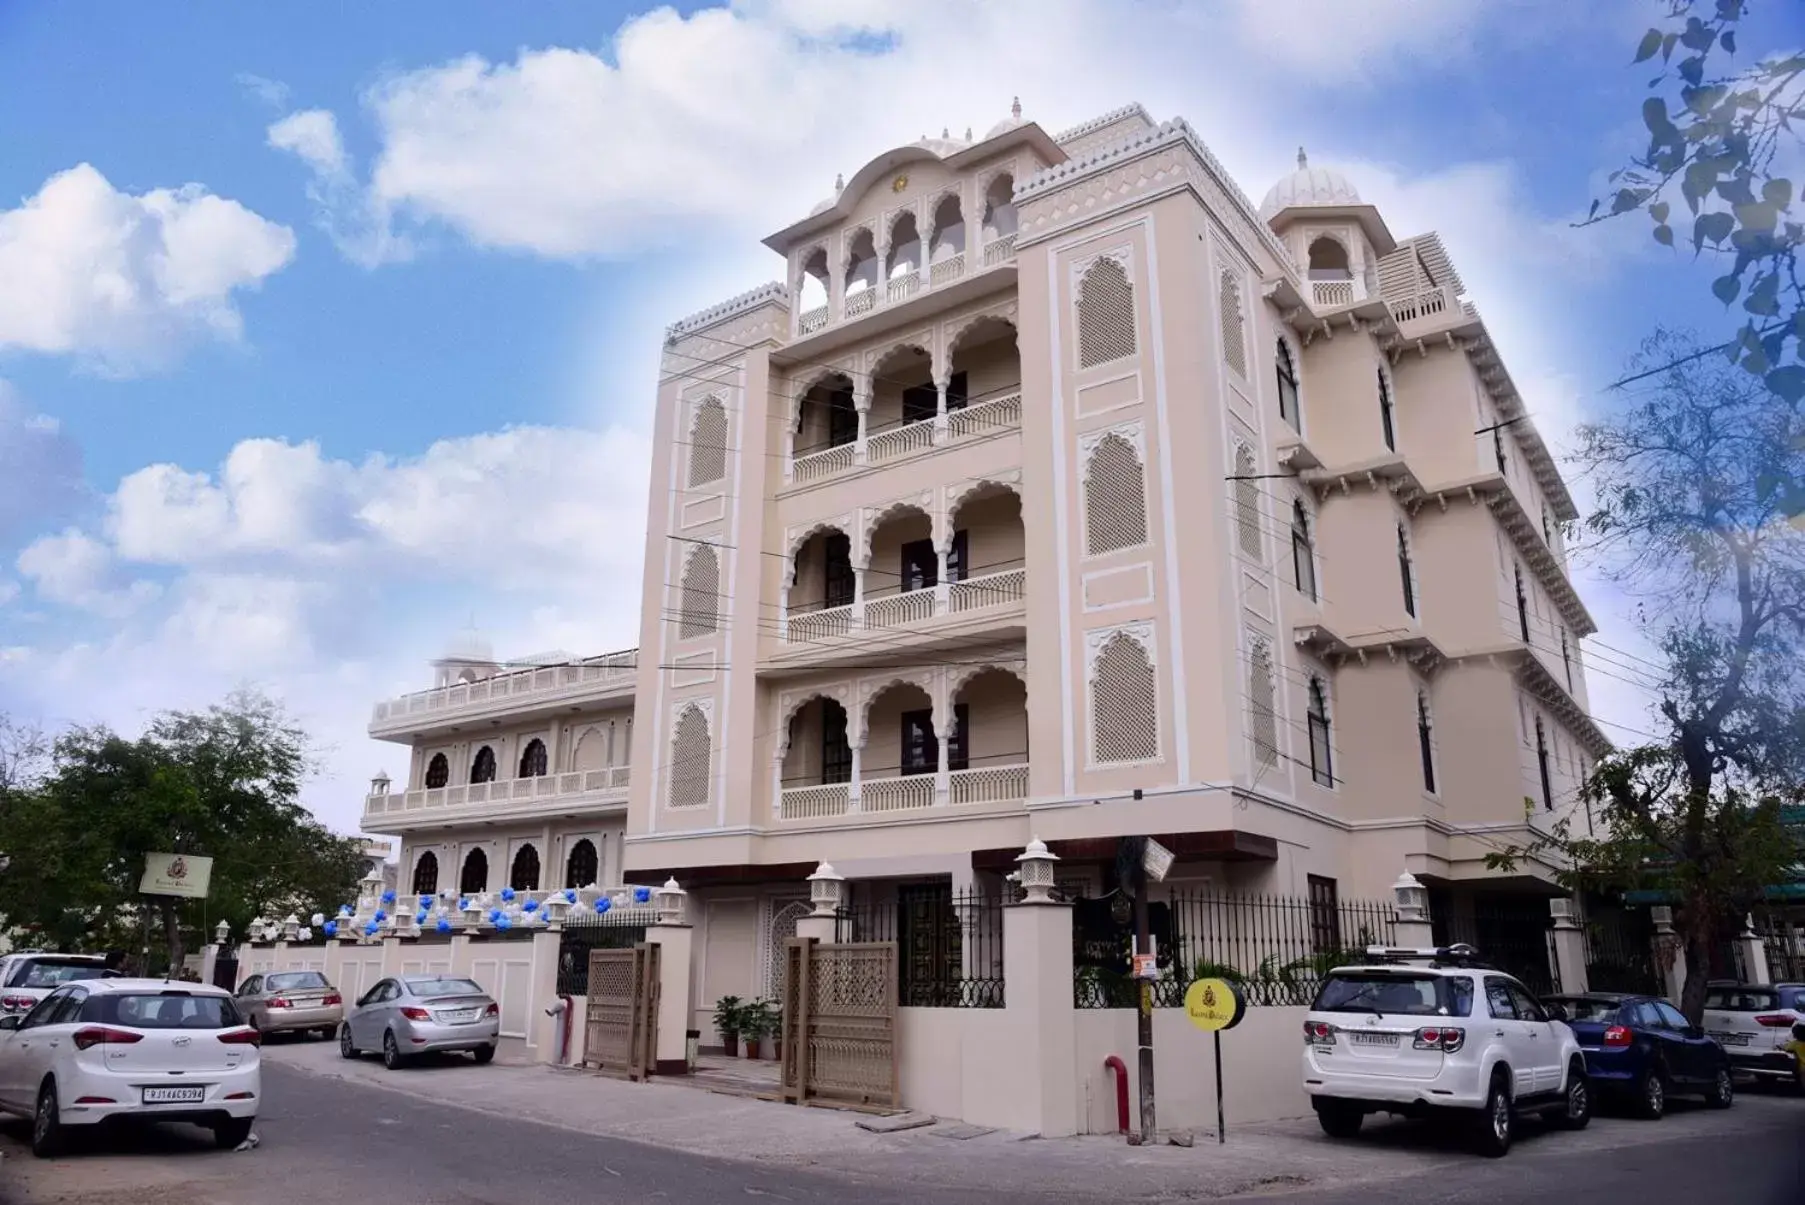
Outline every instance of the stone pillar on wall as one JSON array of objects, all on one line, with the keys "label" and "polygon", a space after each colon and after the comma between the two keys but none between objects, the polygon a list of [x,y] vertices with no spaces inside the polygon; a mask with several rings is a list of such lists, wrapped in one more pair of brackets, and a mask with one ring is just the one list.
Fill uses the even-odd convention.
[{"label": "stone pillar on wall", "polygon": [[1551,956],[1557,983],[1561,992],[1568,994],[1583,994],[1589,990],[1584,933],[1575,915],[1575,901],[1569,898],[1558,897],[1550,899],[1549,906],[1552,922]]},{"label": "stone pillar on wall", "polygon": [[[567,1021],[563,1014],[564,1006],[557,989],[562,939],[562,923],[555,923],[532,932],[532,954],[527,1041],[528,1050],[537,1063],[559,1063],[563,1028]],[[568,1023],[575,1025],[578,1018],[570,1018]]]},{"label": "stone pillar on wall", "polygon": [[1742,929],[1735,942],[1736,961],[1743,981],[1752,984],[1767,984],[1772,982],[1765,942],[1755,930],[1752,916],[1745,918]]},{"label": "stone pillar on wall", "polygon": [[1653,945],[1653,955],[1656,968],[1661,977],[1666,997],[1677,1005],[1682,997],[1687,975],[1682,938],[1673,929],[1671,906],[1653,906],[1650,911],[1655,930]]},{"label": "stone pillar on wall", "polygon": [[1395,925],[1395,945],[1407,949],[1421,949],[1433,947],[1435,943],[1432,923],[1429,910],[1427,889],[1407,869],[1393,885]]},{"label": "stone pillar on wall", "polygon": [[654,893],[656,921],[646,928],[646,943],[660,947],[659,972],[660,979],[654,1072],[660,1075],[683,1075],[688,1073],[688,1031],[691,1014],[691,982],[694,929],[685,919],[686,894],[672,877]]},{"label": "stone pillar on wall", "polygon": [[1003,909],[1005,1010],[1015,1047],[1017,1074],[1012,1090],[1018,1112],[1012,1123],[1046,1138],[1069,1137],[1077,1132],[1080,1087],[1073,1053],[1076,1043],[1076,1021],[1073,997],[1073,914],[1070,904],[1048,900],[1031,900]]}]

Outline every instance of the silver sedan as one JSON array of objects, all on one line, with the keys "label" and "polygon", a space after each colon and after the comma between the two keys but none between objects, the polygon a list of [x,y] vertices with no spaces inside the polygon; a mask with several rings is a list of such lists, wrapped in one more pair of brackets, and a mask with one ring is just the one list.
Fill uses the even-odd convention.
[{"label": "silver sedan", "polygon": [[415,1056],[432,1053],[469,1052],[480,1065],[490,1062],[495,1055],[499,1033],[499,1005],[473,980],[456,976],[418,975],[382,979],[363,995],[350,1010],[339,1030],[340,1055],[352,1060],[369,1051],[380,1051],[386,1068],[394,1071]]},{"label": "silver sedan", "polygon": [[248,1023],[266,1035],[281,1033],[316,1032],[321,1036],[331,1036],[338,1028],[344,1013],[341,994],[318,971],[286,971],[251,976],[239,988],[235,998]]}]

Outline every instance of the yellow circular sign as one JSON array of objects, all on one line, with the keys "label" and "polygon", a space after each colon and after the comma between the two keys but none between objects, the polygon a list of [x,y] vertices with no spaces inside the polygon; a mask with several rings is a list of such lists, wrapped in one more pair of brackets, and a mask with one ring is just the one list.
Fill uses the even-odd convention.
[{"label": "yellow circular sign", "polygon": [[1245,1000],[1239,988],[1227,979],[1207,978],[1194,981],[1186,991],[1184,1002],[1186,1015],[1194,1026],[1206,1032],[1231,1029],[1240,1023],[1245,1013]]},{"label": "yellow circular sign", "polygon": [[899,175],[893,180],[892,187],[893,192],[900,193],[907,188],[909,181],[909,177],[905,174]]}]

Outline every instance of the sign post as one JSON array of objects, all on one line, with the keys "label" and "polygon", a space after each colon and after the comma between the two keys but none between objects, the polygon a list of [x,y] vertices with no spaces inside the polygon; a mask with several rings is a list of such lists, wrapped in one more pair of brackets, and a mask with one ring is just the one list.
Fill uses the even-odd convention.
[{"label": "sign post", "polygon": [[1197,1028],[1212,1035],[1213,1046],[1219,1144],[1225,1143],[1225,1123],[1221,1041],[1221,1031],[1236,1027],[1246,1014],[1245,998],[1237,985],[1225,979],[1207,978],[1194,981],[1187,990],[1185,997],[1185,1014]]}]

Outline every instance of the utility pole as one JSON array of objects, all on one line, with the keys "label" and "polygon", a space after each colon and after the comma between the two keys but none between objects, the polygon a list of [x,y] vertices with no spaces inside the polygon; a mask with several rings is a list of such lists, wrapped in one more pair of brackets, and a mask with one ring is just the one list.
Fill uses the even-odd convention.
[{"label": "utility pole", "polygon": [[[1139,959],[1130,959],[1137,993],[1137,1069],[1140,1121],[1139,1145],[1154,1145],[1157,1141],[1153,1041],[1153,992],[1151,980],[1139,974]],[[1118,854],[1118,882],[1120,890],[1132,891],[1133,921],[1135,930],[1134,953],[1145,957],[1153,954],[1145,865],[1146,837],[1121,838]],[[1142,793],[1137,789],[1134,794],[1138,800]]]}]

